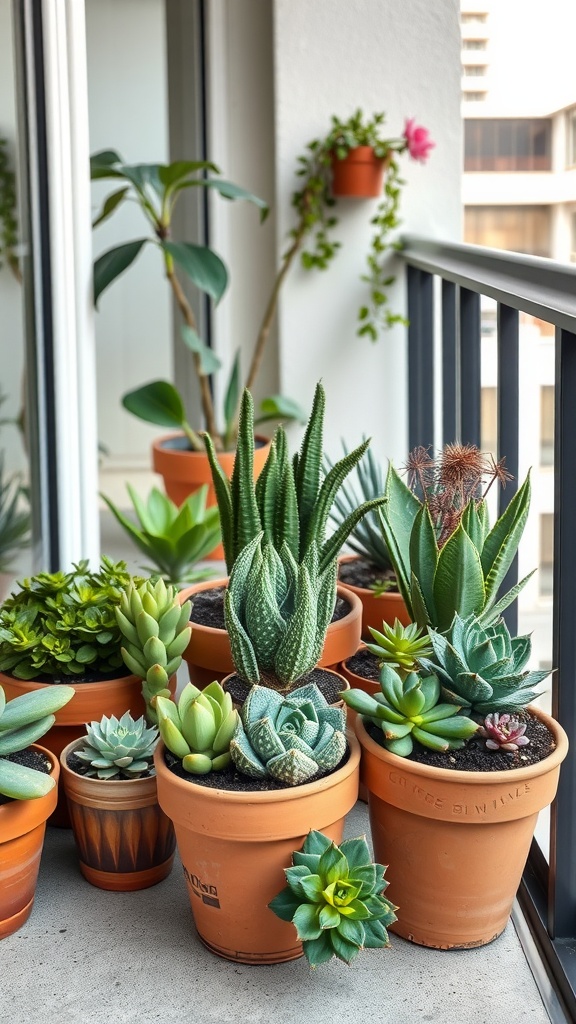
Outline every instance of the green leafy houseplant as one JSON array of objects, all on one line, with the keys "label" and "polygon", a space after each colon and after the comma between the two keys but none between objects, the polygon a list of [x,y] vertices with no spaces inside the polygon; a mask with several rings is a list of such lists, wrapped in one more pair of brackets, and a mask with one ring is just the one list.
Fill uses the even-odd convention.
[{"label": "green leafy houseplant", "polygon": [[136,525],[106,496],[102,496],[112,513],[134,543],[155,566],[148,565],[141,567],[146,571],[160,573],[163,579],[170,584],[195,583],[208,578],[212,575],[211,570],[201,570],[194,568],[197,562],[206,557],[220,541],[220,524],[218,512],[215,507],[206,508],[207,485],[203,485],[193,494],[187,497],[179,507],[157,488],[152,489],[146,500],[142,500],[131,486],[126,484],[137,519]]},{"label": "green leafy houseplant", "polygon": [[15,555],[29,545],[31,524],[31,517],[26,492],[17,476],[7,476],[5,469],[3,455],[0,455],[0,574],[10,571]]},{"label": "green leafy houseplant", "polygon": [[119,720],[116,716],[103,716],[100,721],[86,725],[86,745],[74,750],[75,756],[85,763],[85,776],[106,780],[115,779],[135,779],[145,775],[154,774],[153,755],[159,733],[155,727],[147,727],[144,717],[134,720],[127,711]]},{"label": "green leafy houseplant", "polygon": [[4,689],[0,686],[0,794],[12,799],[21,800],[38,798],[50,792],[57,785],[51,776],[13,760],[7,760],[8,756],[22,752],[39,739],[48,731],[55,721],[55,713],[67,704],[74,694],[74,690],[71,686],[59,685],[19,696],[6,702]]},{"label": "green leafy houseplant", "polygon": [[0,269],[3,264],[7,265],[19,283],[22,279],[19,262],[16,250],[18,235],[16,184],[15,175],[10,162],[7,139],[0,136]]},{"label": "green leafy houseplant", "polygon": [[[94,296],[96,304],[105,289],[132,264],[145,245],[154,243],[160,251],[165,274],[182,318],[182,340],[190,351],[200,390],[202,412],[206,428],[218,450],[229,450],[234,446],[241,386],[239,356],[237,352],[224,394],[221,426],[215,410],[211,386],[212,375],[220,369],[220,360],[200,336],[195,315],[177,272],[217,303],[225,292],[228,279],[227,269],[220,257],[209,247],[173,240],[172,233],[174,208],[182,192],[193,186],[213,190],[228,200],[245,200],[259,207],[263,220],[269,211],[262,200],[236,185],[213,175],[220,173],[213,163],[202,161],[176,161],[170,164],[126,164],[116,151],[102,151],[91,157],[91,180],[111,180],[120,186],[106,198],[93,226],[106,220],[127,201],[136,202],[147,223],[149,235],[110,249],[96,260],[94,268]],[[123,405],[136,416],[158,425],[183,430],[193,450],[204,451],[200,435],[187,423],[182,396],[169,381],[158,380],[125,394]],[[301,409],[294,403],[277,395],[264,400],[260,422],[275,418],[302,418]],[[252,387],[259,369],[274,310],[266,318],[259,333],[246,379],[246,387]]]},{"label": "green leafy houseplant", "polygon": [[396,920],[394,905],[382,895],[388,883],[384,879],[385,866],[372,862],[365,837],[344,840],[339,847],[321,832],[310,830],[301,851],[295,851],[292,856],[293,864],[284,871],[288,885],[268,904],[277,916],[294,924],[306,957],[312,968],[328,961],[334,956],[348,964],[365,948],[378,948],[390,946],[386,928]]},{"label": "green leafy houseplant", "polygon": [[532,574],[528,575],[503,596],[498,592],[515,555],[528,515],[530,501],[530,480],[529,475],[494,526],[490,527],[486,499],[487,491],[497,479],[503,486],[508,478],[503,461],[496,463],[472,445],[450,444],[434,459],[427,449],[419,448],[410,454],[408,465],[411,487],[405,484],[391,464],[388,472],[384,504],[380,513],[383,536],[389,551],[397,581],[411,619],[422,626],[430,625],[442,631],[449,629],[456,612],[463,618],[475,613],[484,626],[494,623],[516,597]]}]

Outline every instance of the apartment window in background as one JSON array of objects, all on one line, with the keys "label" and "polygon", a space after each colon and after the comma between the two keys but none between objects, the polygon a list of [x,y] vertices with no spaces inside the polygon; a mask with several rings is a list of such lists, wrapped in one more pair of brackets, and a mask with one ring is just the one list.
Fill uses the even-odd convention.
[{"label": "apartment window in background", "polygon": [[481,390],[481,445],[482,451],[492,453],[497,459],[497,387],[483,387]]},{"label": "apartment window in background", "polygon": [[461,23],[466,25],[481,24],[485,24],[487,20],[487,12],[467,12],[461,14]]},{"label": "apartment window in background", "polygon": [[480,245],[544,257],[551,257],[551,221],[550,208],[545,206],[470,206],[465,208],[464,221],[464,239],[466,243]]},{"label": "apartment window in background", "polygon": [[540,387],[540,462],[541,466],[552,466],[554,463],[554,385],[545,385]]},{"label": "apartment window in background", "polygon": [[487,46],[487,39],[463,39],[462,42],[462,50],[475,51],[485,50]]},{"label": "apartment window in background", "polygon": [[463,96],[463,100],[466,102],[478,102],[484,100],[486,97],[486,91],[464,91]]},{"label": "apartment window in background", "polygon": [[538,574],[540,594],[543,596],[551,596],[553,592],[553,561],[554,539],[554,518],[552,513],[545,513],[540,515],[540,561]]},{"label": "apartment window in background", "polygon": [[487,70],[486,65],[463,65],[462,71],[464,76],[469,77],[480,77],[485,75]]},{"label": "apartment window in background", "polygon": [[566,112],[566,129],[567,151],[566,157],[567,167],[576,167],[576,107]]},{"label": "apartment window in background", "polygon": [[469,172],[482,172],[493,171],[500,172],[549,171],[551,167],[551,151],[552,123],[550,119],[543,118],[535,119],[473,119],[467,118],[464,123],[465,143],[464,171]]}]

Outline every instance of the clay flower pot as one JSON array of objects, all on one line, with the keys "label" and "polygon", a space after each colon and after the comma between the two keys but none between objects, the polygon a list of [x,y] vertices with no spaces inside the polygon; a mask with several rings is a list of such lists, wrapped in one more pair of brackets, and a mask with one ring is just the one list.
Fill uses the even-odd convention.
[{"label": "clay flower pot", "polygon": [[[136,718],[144,714],[145,707],[141,692],[143,682],[135,674],[98,682],[76,683],[71,679],[69,683],[75,690],[75,694],[66,706],[56,713],[55,723],[43,738],[43,744],[58,757],[66,745],[84,734],[86,724],[95,720],[99,721],[103,715],[120,717],[127,710]],[[0,673],[0,684],[4,688],[7,700],[26,693],[43,688],[49,684],[26,681]],[[61,827],[70,827],[64,790],[60,789],[56,808],[49,823]]]},{"label": "clay flower pot", "polygon": [[[363,639],[373,640],[368,627],[374,628],[381,631],[383,620],[392,626],[397,618],[405,626],[411,622],[405,603],[400,593],[396,592],[387,592],[377,597],[372,590],[340,581],[339,585],[350,591],[358,597],[362,605],[362,623],[361,634]],[[356,560],[359,556],[353,555],[344,555],[339,558],[339,564],[345,563]]]},{"label": "clay flower pot", "polygon": [[[11,800],[0,805],[0,939],[12,934],[22,926],[30,915],[34,899],[47,819],[57,805],[57,786],[44,796],[28,800]],[[32,745],[34,749],[46,755],[52,763],[51,775],[57,783],[60,770],[58,759],[50,750],[38,745]]]},{"label": "clay flower pot", "polygon": [[[245,688],[247,697],[250,688],[249,684],[244,682],[237,676],[235,670],[221,681],[222,688],[226,691],[231,693],[233,704],[236,710],[240,710],[245,698],[239,694],[235,696],[233,692],[229,691],[228,684],[230,680],[236,680],[237,684],[239,683],[241,688]],[[325,667],[323,671],[328,673],[337,686],[339,692],[350,689],[350,685],[347,680],[340,671],[336,671]],[[317,679],[313,680],[320,689],[323,695],[330,705],[345,710],[347,723],[350,724],[350,716],[354,714],[350,708],[345,705],[343,699],[329,700],[328,699]],[[304,680],[295,685],[294,689],[301,685],[304,685]],[[289,696],[289,693],[282,695]]]},{"label": "clay flower pot", "polygon": [[[226,630],[192,622],[192,631],[189,644],[183,656],[188,665],[191,682],[201,688],[214,680],[221,681],[234,670],[228,634]],[[318,666],[337,670],[338,663],[351,656],[356,650],[360,642],[361,620],[362,607],[358,597],[339,585],[336,593],[349,604],[350,610],[348,614],[329,625],[323,650]],[[205,590],[226,587],[229,580],[225,578],[196,584],[181,591],[179,599],[182,603],[190,598],[194,602],[194,595]]]},{"label": "clay flower pot", "polygon": [[332,172],[331,192],[334,197],[374,198],[382,194],[386,161],[376,157],[371,146],[359,146],[349,151],[343,159],[339,159],[334,155],[331,162]]},{"label": "clay flower pot", "polygon": [[210,788],[179,778],[168,770],[164,760],[164,746],[160,742],[155,753],[159,803],[173,821],[195,924],[200,938],[209,949],[227,959],[245,963],[276,963],[294,959],[303,954],[293,924],[279,920],[266,904],[285,886],[284,868],[290,867],[292,852],[300,848],[310,829],[321,830],[338,844],[342,837],[345,816],[356,802],[360,751],[355,737],[349,737],[350,755],[344,766],[318,781],[282,790],[245,792]]},{"label": "clay flower pot", "polygon": [[81,739],[72,742],[65,747],[60,756],[62,781],[66,794],[73,833],[80,859],[80,871],[90,883],[102,889],[117,891],[130,891],[147,888],[163,880],[172,870],[175,847],[175,837],[171,822],[158,806],[156,777],[133,779],[105,780],[83,776],[74,772],[67,764],[68,755],[84,744]]},{"label": "clay flower pot", "polygon": [[359,715],[356,721],[356,731],[362,747],[361,777],[369,792],[369,810],[375,860],[390,865],[388,897],[399,906],[399,919],[390,929],[414,943],[441,949],[482,946],[496,938],[506,926],[529,851],[538,813],[555,798],[560,766],[568,751],[567,735],[558,723],[539,709],[530,706],[529,710],[546,724],[555,737],[556,746],[550,755],[539,763],[507,771],[468,772],[444,769],[416,763],[388,752],[369,736]]}]

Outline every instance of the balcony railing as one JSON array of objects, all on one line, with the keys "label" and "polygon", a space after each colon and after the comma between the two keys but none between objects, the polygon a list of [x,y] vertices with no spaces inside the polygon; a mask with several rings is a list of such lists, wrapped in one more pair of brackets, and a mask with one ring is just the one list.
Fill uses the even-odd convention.
[{"label": "balcony railing", "polygon": [[[527,313],[555,326],[554,542],[553,607],[553,652],[552,713],[565,729],[573,744],[576,736],[576,422],[576,268],[541,259],[461,244],[446,244],[407,235],[402,253],[407,266],[409,333],[409,447],[458,441],[481,444],[481,296],[486,296],[497,302],[498,452],[506,455],[506,465],[517,478],[519,458],[519,362],[535,355],[519,346],[520,313]],[[561,770],[558,794],[551,812],[549,861],[534,841],[519,895],[520,903],[537,948],[569,1019],[576,1020],[576,857],[576,759],[574,745]],[[500,514],[515,492],[509,487],[501,493]],[[517,612],[513,611],[507,622],[515,630]],[[441,423],[436,422],[435,412],[442,409]]]}]

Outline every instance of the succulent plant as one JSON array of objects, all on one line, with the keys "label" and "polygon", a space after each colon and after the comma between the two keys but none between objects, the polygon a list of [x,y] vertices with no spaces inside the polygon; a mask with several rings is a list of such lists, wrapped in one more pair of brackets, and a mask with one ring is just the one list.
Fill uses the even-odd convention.
[{"label": "succulent plant", "polygon": [[153,756],[158,736],[158,729],[147,727],[144,717],[134,720],[129,712],[125,712],[119,720],[116,716],[103,716],[99,722],[94,721],[86,726],[87,742],[85,747],[74,750],[75,756],[87,764],[85,775],[105,780],[117,778],[126,779],[137,778],[144,774],[154,774],[153,763]]},{"label": "succulent plant", "polygon": [[9,572],[15,554],[28,546],[30,538],[31,518],[29,504],[26,490],[21,484],[17,475],[7,477],[4,466],[3,453],[0,457],[0,572]]},{"label": "succulent plant", "polygon": [[260,533],[279,551],[286,545],[295,561],[301,564],[312,544],[317,545],[320,569],[322,573],[332,563],[351,531],[365,514],[383,503],[381,497],[354,508],[331,537],[326,538],[327,521],[336,495],[344,480],[361,458],[370,443],[365,442],[338,462],[323,479],[322,471],[325,392],[320,382],[316,388],[312,410],[299,453],[291,461],[288,456],[286,434],[281,426],[276,432],[263,470],[255,484],[253,469],[253,402],[249,391],[245,390],[242,401],[235,461],[231,481],[227,479],[218,462],[210,437],[205,435],[206,450],[209,458],[222,526],[222,540],[229,574],[241,550]]},{"label": "succulent plant", "polygon": [[288,884],[268,905],[281,920],[293,922],[303,946],[304,954],[313,968],[335,956],[348,964],[355,958],[363,948],[382,948],[390,945],[386,928],[396,920],[395,906],[382,895],[388,884],[384,877],[385,866],[373,863],[364,837],[345,840],[338,846],[321,832],[312,830],[306,838],[301,851],[294,852],[292,866],[284,870]]},{"label": "succulent plant", "polygon": [[383,621],[381,632],[369,626],[370,633],[376,642],[366,644],[367,649],[373,653],[381,662],[396,668],[401,676],[405,676],[409,671],[417,671],[419,666],[419,659],[426,657],[433,653],[430,639],[416,623],[411,623],[407,626],[403,626],[397,618],[393,626]]},{"label": "succulent plant", "polygon": [[514,601],[532,573],[500,597],[499,589],[515,556],[528,515],[530,500],[530,480],[529,475],[494,526],[490,528],[485,496],[495,479],[504,484],[509,477],[502,462],[495,463],[471,445],[447,445],[435,460],[423,447],[411,453],[408,464],[412,486],[419,489],[423,501],[402,480],[391,464],[388,471],[385,494],[387,500],[380,512],[382,532],[389,551],[398,585],[411,619],[421,625],[447,631],[456,612],[462,617],[475,613],[486,626],[496,620],[504,609]]},{"label": "succulent plant", "polygon": [[214,549],[220,541],[220,522],[217,507],[206,507],[207,485],[203,485],[195,493],[189,495],[179,507],[157,488],[153,488],[144,502],[131,486],[126,484],[138,522],[137,526],[119,510],[108,497],[101,495],[114,516],[135,544],[155,566],[143,566],[144,571],[159,574],[169,584],[194,583],[209,578],[212,574],[210,570],[198,570],[193,567]]},{"label": "succulent plant", "polygon": [[444,698],[482,716],[497,711],[512,712],[521,710],[538,695],[533,688],[549,675],[549,670],[524,670],[531,654],[531,641],[529,636],[511,637],[505,622],[501,619],[488,627],[474,614],[463,619],[457,613],[446,636],[430,629],[430,638],[434,652],[434,662],[429,664],[440,678]]},{"label": "succulent plant", "polygon": [[180,605],[177,587],[166,585],[161,578],[154,582],[149,580],[136,585],[131,582],[122,595],[119,606],[115,609],[117,622],[126,645],[121,648],[122,659],[130,671],[143,680],[142,692],[146,705],[146,714],[150,721],[157,723],[155,707],[158,696],[170,697],[169,679],[178,669],[191,636],[190,615],[192,605],[189,600]]},{"label": "succulent plant", "polygon": [[139,577],[131,577],[124,562],[114,563],[104,556],[99,571],[90,571],[87,560],[74,565],[72,572],[41,573],[18,583],[21,589],[6,600],[0,610],[0,670],[17,678],[47,680],[100,674],[110,676],[123,666],[121,651],[122,636],[116,620],[115,609],[119,605],[124,588],[133,580],[137,586],[143,580]]},{"label": "succulent plant", "polygon": [[225,598],[225,620],[229,635],[233,661],[238,675],[251,685],[260,683],[285,692],[293,688],[297,681],[312,670],[320,657],[327,628],[332,616],[336,595],[336,561],[332,562],[325,571],[320,571],[316,545],[312,544],[301,565],[295,562],[286,543],[278,553],[272,543],[262,544],[263,536],[259,534],[239,555],[233,568]]},{"label": "succulent plant", "polygon": [[22,764],[5,759],[10,755],[25,750],[43,736],[55,722],[55,713],[67,704],[75,694],[74,687],[63,685],[54,685],[23,694],[7,702],[4,690],[0,685],[0,794],[13,799],[32,799],[45,795],[57,785],[51,776]]},{"label": "succulent plant", "polygon": [[531,740],[525,735],[526,723],[520,723],[518,719],[508,714],[500,714],[496,712],[486,716],[483,723],[479,728],[479,733],[486,741],[486,747],[491,750],[501,750],[514,753],[519,747],[528,745]]},{"label": "succulent plant", "polygon": [[292,692],[289,697],[283,698],[273,690],[257,685],[252,687],[242,707],[241,717],[230,745],[230,754],[235,765],[242,773],[254,778],[272,778],[291,785],[297,785],[308,781],[316,775],[332,771],[342,759],[346,750],[345,727],[345,712],[341,709],[329,706],[322,694],[314,684],[308,684]]},{"label": "succulent plant", "polygon": [[347,705],[382,729],[385,749],[400,756],[408,756],[413,751],[413,739],[429,749],[441,752],[462,748],[464,744],[478,729],[478,723],[458,714],[460,707],[452,703],[438,703],[441,690],[437,676],[432,674],[421,677],[414,672],[409,672],[404,678],[388,665],[383,664],[380,674],[380,692],[373,697],[361,690],[351,689],[340,694]]},{"label": "succulent plant", "polygon": [[219,683],[213,681],[201,691],[189,682],[184,688],[177,703],[164,697],[158,697],[156,707],[160,734],[168,750],[181,760],[183,769],[190,774],[201,775],[224,769],[230,762],[230,742],[237,726],[238,714],[233,708],[230,695],[224,692]]},{"label": "succulent plant", "polygon": [[[369,447],[363,458],[357,463],[355,475],[358,490],[350,478],[343,482],[330,510],[329,517],[335,527],[339,528],[348,516],[364,502],[384,497],[385,485],[381,467]],[[393,569],[387,545],[383,537],[377,509],[369,512],[356,524],[350,533],[346,542],[349,548],[383,573],[389,572]],[[325,462],[329,470],[333,468],[331,460],[325,456]],[[345,458],[349,454],[346,444],[342,442]]]}]

